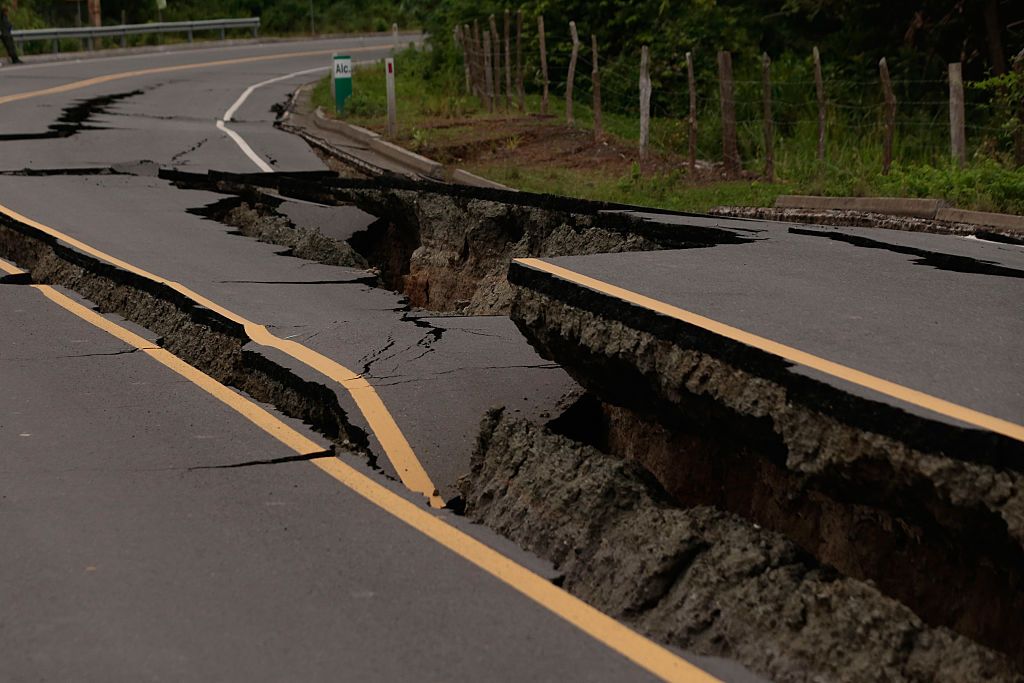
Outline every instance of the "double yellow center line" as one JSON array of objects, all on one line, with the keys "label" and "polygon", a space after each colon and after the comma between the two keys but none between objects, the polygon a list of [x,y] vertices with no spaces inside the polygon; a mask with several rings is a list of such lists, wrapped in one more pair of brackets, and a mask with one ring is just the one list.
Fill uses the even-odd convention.
[{"label": "double yellow center line", "polygon": [[[716,679],[665,648],[651,641],[557,587],[547,580],[448,524],[421,507],[401,497],[333,455],[310,459],[313,464],[346,487],[388,514],[401,521],[574,626],[643,669],[664,680],[685,683],[713,683]],[[312,455],[324,451],[320,446],[247,398],[232,391],[209,376],[147,340],[82,305],[48,285],[31,285],[42,295],[71,313],[139,350],[192,383],[237,412],[250,422],[300,455]],[[0,270],[13,274],[25,272],[0,259]]]}]

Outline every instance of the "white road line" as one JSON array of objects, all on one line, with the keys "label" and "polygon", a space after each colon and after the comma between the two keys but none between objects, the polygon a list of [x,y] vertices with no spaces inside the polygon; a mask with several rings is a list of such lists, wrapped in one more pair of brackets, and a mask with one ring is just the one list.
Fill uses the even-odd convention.
[{"label": "white road line", "polygon": [[330,66],[322,66],[291,73],[286,75],[269,79],[255,84],[248,87],[236,101],[231,105],[222,118],[222,122],[230,122],[238,109],[252,93],[255,89],[277,82],[289,79],[298,76],[317,72],[318,71],[330,70]]},{"label": "white road line", "polygon": [[322,66],[295,72],[266,80],[249,86],[233,104],[227,109],[222,118],[217,120],[216,127],[230,137],[239,147],[244,154],[263,172],[272,172],[273,168],[261,158],[237,132],[229,128],[225,124],[233,119],[234,114],[252,93],[259,88],[274,83],[290,79],[299,76],[329,70],[330,66]]}]

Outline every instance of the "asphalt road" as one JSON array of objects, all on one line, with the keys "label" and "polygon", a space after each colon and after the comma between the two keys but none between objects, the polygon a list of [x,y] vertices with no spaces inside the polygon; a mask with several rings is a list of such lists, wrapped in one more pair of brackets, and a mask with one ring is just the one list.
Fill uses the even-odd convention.
[{"label": "asphalt road", "polygon": [[[576,602],[551,584],[551,568],[482,529],[468,528],[449,512],[429,512],[422,498],[399,485],[385,457],[378,473],[350,454],[338,453],[350,474],[325,474],[331,466],[295,460],[293,452],[196,385],[21,284],[0,284],[0,534],[6,553],[0,569],[0,678],[7,680],[320,680],[523,680],[634,680],[660,676],[698,681],[700,670]],[[490,404],[512,405],[530,416],[548,411],[572,383],[560,369],[540,360],[506,318],[416,317],[394,295],[359,283],[360,272],[279,255],[280,248],[230,234],[230,228],[187,212],[221,198],[141,176],[65,174],[68,170],[150,161],[189,170],[256,171],[257,159],[277,170],[319,170],[324,166],[300,139],[273,128],[274,107],[339,51],[372,60],[389,53],[390,37],[248,45],[4,68],[0,74],[0,205],[155,276],[170,279],[277,335],[360,372],[369,382],[445,498],[467,466],[479,418]],[[373,425],[348,394],[315,368],[291,359],[298,372],[335,389],[351,420],[371,432],[371,447],[382,450]],[[252,156],[216,124],[249,86],[287,76],[252,92],[227,124],[251,148]],[[298,439],[317,436],[270,410]],[[731,679],[740,670],[705,661],[701,664]],[[59,171],[64,174],[20,175],[25,169]]]},{"label": "asphalt road", "polygon": [[0,678],[7,680],[446,680],[461,678],[571,680],[582,672],[591,680],[645,679],[643,673],[569,624],[367,502],[305,462],[239,466],[244,463],[290,456],[289,450],[190,383],[120,341],[51,304],[31,287],[0,285],[0,305],[3,311],[0,408],[0,532],[5,550],[0,569],[3,614],[0,620]]},{"label": "asphalt road", "polygon": [[[756,336],[931,396],[1020,426],[1024,421],[1024,361],[1019,352],[1024,330],[1024,247],[953,236],[861,228],[839,228],[713,218],[698,218],[657,215],[657,221],[731,230],[750,241],[696,249],[573,256],[542,260],[593,282],[565,282],[566,287],[598,288],[603,295],[629,301],[632,294],[705,318],[704,327],[717,322]],[[791,369],[874,401],[892,404],[907,412],[963,426],[964,422],[943,411],[936,411],[798,362]]]}]

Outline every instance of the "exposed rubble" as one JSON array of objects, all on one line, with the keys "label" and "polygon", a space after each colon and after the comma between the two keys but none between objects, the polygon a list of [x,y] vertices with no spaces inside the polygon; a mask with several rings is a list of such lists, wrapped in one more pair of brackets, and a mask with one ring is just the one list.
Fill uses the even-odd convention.
[{"label": "exposed rubble", "polygon": [[572,435],[622,457],[643,463],[680,505],[715,505],[783,533],[821,561],[852,577],[873,580],[883,592],[907,604],[930,623],[945,625],[1018,658],[1024,630],[1019,615],[1024,607],[1024,477],[1020,476],[1020,444],[1003,437],[915,418],[787,371],[782,360],[690,330],[676,329],[663,319],[647,319],[641,311],[595,313],[600,304],[573,293],[571,303],[556,298],[551,287],[534,280],[526,268],[514,267],[510,278],[519,285],[512,308],[513,319],[543,357],[559,362],[578,382],[601,398],[600,404],[577,421],[587,426]]},{"label": "exposed rubble", "polygon": [[483,422],[471,473],[461,482],[468,516],[556,563],[564,588],[656,639],[701,654],[733,658],[776,681],[1017,681],[1021,676],[1006,659],[945,628],[930,628],[914,613],[866,582],[847,578],[823,566],[778,533],[709,506],[697,505],[682,509],[672,503],[640,466],[498,411],[491,411]]}]

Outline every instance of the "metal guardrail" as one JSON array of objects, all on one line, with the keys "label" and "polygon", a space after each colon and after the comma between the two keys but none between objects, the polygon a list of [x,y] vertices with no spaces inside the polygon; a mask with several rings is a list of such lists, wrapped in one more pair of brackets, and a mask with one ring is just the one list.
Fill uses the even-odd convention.
[{"label": "metal guardrail", "polygon": [[95,39],[106,38],[120,38],[121,47],[127,47],[127,36],[160,33],[187,33],[188,42],[193,42],[193,33],[200,31],[220,31],[220,39],[225,39],[227,29],[247,29],[252,31],[253,38],[257,36],[260,25],[260,17],[246,18],[173,22],[158,22],[142,24],[127,24],[111,26],[14,30],[12,36],[17,44],[39,41],[52,41],[53,52],[59,52],[61,39],[77,39],[83,41],[87,50],[93,50]]}]

